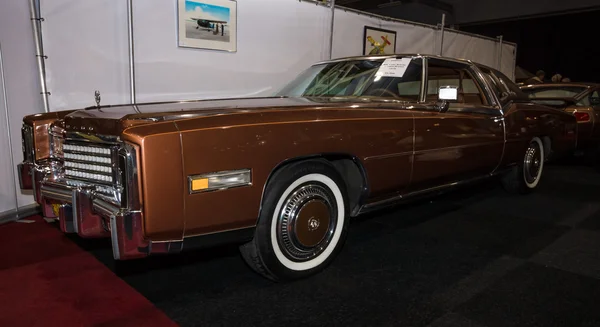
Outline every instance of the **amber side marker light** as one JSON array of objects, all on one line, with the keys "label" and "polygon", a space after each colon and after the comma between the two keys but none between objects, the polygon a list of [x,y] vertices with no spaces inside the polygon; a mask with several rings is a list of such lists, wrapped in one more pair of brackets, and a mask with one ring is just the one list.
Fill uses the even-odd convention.
[{"label": "amber side marker light", "polygon": [[241,170],[224,171],[204,174],[189,176],[188,178],[189,190],[190,194],[195,193],[214,191],[227,189],[231,188],[251,185],[251,169],[243,169]]}]

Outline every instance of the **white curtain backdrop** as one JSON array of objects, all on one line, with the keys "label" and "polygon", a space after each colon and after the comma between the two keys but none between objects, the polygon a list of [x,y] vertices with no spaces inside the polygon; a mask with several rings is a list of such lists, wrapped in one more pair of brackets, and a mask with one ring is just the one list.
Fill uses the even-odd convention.
[{"label": "white curtain backdrop", "polygon": [[129,98],[127,2],[110,0],[40,0],[41,15],[44,19],[42,26],[42,32],[44,51],[48,58],[46,62],[47,86],[50,93],[49,100],[50,111],[54,111],[95,105],[94,90],[100,90],[103,104],[127,103]]},{"label": "white curtain backdrop", "polygon": [[[234,53],[177,47],[177,0],[134,0],[133,5],[136,92],[137,102],[270,95],[311,64],[329,58],[329,42],[331,23],[331,9],[314,3],[294,0],[237,0],[237,23],[238,51]],[[127,1],[101,0],[40,0],[44,52],[49,57],[45,60],[50,111],[54,111],[95,105],[94,92],[100,90],[103,104],[121,104],[130,102],[129,59]],[[3,44],[9,118],[4,113],[4,99],[0,98],[0,124],[5,127],[7,118],[11,127],[11,142],[15,163],[21,161],[20,126],[24,115],[43,112],[33,42],[28,1],[6,1],[9,10],[0,12],[0,34]],[[436,27],[390,20],[335,8],[333,58],[362,55],[364,25],[397,31],[396,53],[439,54],[441,32]],[[469,59],[498,68],[498,42],[447,30],[444,36],[444,55]],[[7,155],[0,158],[0,213],[15,208],[11,178],[16,178],[16,170]],[[502,47],[501,70],[510,77],[514,77],[515,45],[505,43]],[[32,195],[17,190],[19,206],[33,204]],[[9,153],[8,134],[0,140],[1,153]]]}]

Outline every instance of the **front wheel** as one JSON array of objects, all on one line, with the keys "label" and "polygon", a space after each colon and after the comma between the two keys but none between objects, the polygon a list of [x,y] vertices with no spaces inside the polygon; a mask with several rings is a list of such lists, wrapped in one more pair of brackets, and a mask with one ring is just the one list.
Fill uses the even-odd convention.
[{"label": "front wheel", "polygon": [[274,281],[294,280],[310,276],[324,269],[335,257],[344,243],[348,225],[347,213],[348,207],[346,196],[345,184],[335,169],[325,162],[311,161],[290,165],[274,175],[265,190],[265,196],[254,239],[240,248],[243,257],[253,270]]},{"label": "front wheel", "polygon": [[543,143],[539,137],[534,137],[530,142],[529,146],[525,152],[522,162],[521,162],[502,178],[502,184],[506,190],[512,193],[529,193],[536,189],[540,181],[544,166],[545,156]]}]

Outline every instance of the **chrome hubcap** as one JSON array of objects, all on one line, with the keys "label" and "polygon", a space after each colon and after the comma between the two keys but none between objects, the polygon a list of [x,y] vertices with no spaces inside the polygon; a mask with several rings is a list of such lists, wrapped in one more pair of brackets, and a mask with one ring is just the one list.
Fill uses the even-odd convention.
[{"label": "chrome hubcap", "polygon": [[541,150],[537,142],[532,142],[527,150],[524,161],[524,177],[526,182],[530,184],[534,183],[538,179],[538,175],[540,171],[543,158],[541,156]]},{"label": "chrome hubcap", "polygon": [[301,262],[310,260],[323,252],[329,244],[334,234],[337,218],[337,206],[335,198],[329,189],[318,183],[311,182],[300,186],[293,191],[285,201],[282,207],[277,225],[277,232],[278,242],[284,255],[292,261]]}]

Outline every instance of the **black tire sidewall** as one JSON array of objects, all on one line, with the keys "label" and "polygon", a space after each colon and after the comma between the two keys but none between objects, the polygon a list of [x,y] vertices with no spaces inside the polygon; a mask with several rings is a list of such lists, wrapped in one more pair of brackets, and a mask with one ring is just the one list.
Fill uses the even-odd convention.
[{"label": "black tire sidewall", "polygon": [[[337,255],[343,246],[347,235],[348,227],[348,213],[349,208],[345,183],[332,165],[325,161],[319,160],[313,160],[291,164],[281,169],[274,174],[267,185],[254,240],[261,260],[268,271],[276,280],[294,280],[310,276],[320,271],[329,265]],[[335,247],[326,259],[320,264],[313,268],[299,271],[290,269],[280,262],[276,255],[272,244],[271,227],[277,205],[280,199],[287,188],[296,181],[304,176],[315,173],[326,176],[333,180],[339,189],[343,198],[344,214],[344,221],[341,226],[341,233],[337,243],[328,245]]]}]

